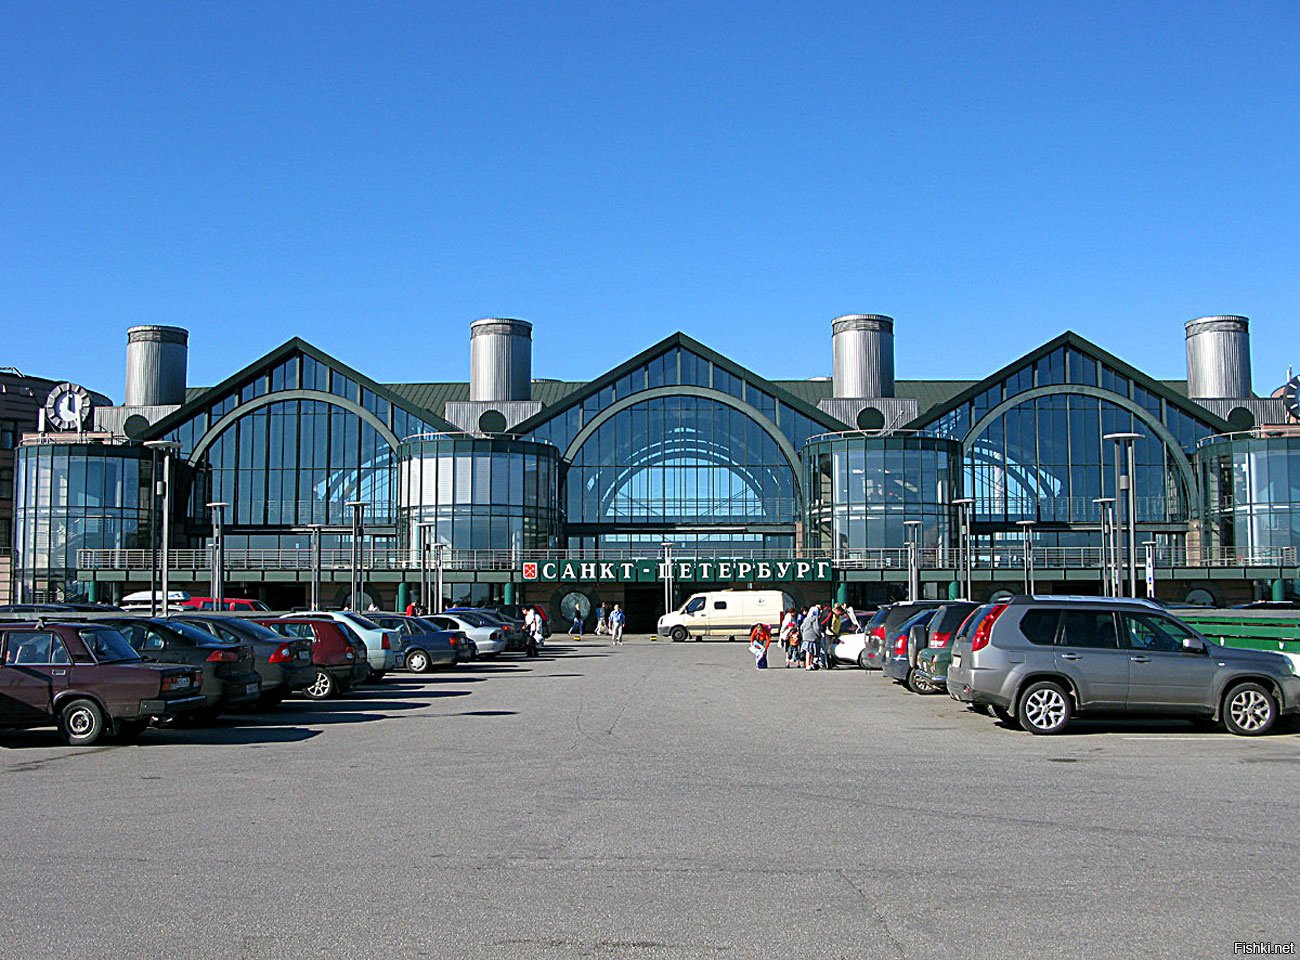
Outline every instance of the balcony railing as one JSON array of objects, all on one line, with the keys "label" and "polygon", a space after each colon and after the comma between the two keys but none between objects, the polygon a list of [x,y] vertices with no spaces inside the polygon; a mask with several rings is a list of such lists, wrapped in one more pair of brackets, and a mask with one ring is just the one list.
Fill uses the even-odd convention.
[{"label": "balcony railing", "polygon": [[[445,550],[441,559],[444,571],[518,571],[525,562],[552,560],[618,561],[663,558],[662,550],[646,549],[612,550]],[[1158,547],[1153,554],[1157,568],[1194,568],[1297,567],[1297,548],[1188,550],[1180,547]],[[315,562],[311,548],[249,549],[226,549],[225,568],[228,572],[253,571],[312,571]],[[804,551],[796,554],[803,559],[830,559],[839,570],[908,570],[908,549],[896,548],[872,548],[836,551]],[[148,571],[152,567],[150,550],[83,549],[77,552],[78,568],[87,571]],[[1100,547],[1036,547],[1032,554],[1034,567],[1039,570],[1102,569],[1102,556]],[[368,571],[420,571],[421,565],[418,549],[367,548],[362,551],[361,568]],[[791,550],[673,547],[673,559],[790,559]],[[971,559],[975,570],[1020,570],[1025,562],[1022,546],[975,549]],[[204,571],[212,569],[211,549],[170,550],[169,569],[177,571]],[[960,550],[921,548],[918,560],[922,570],[959,570],[963,564]],[[319,565],[322,570],[351,570],[352,550],[331,548],[320,550]],[[1139,566],[1146,560],[1142,547],[1138,547]],[[431,550],[427,563],[431,569],[437,562]]]}]

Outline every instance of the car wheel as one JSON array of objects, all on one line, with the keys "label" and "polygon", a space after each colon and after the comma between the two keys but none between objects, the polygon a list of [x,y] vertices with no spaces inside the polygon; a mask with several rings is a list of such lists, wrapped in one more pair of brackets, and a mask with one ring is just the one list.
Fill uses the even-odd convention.
[{"label": "car wheel", "polygon": [[981,708],[977,706],[982,712],[991,713],[995,718],[1003,723],[1014,726],[1016,723],[1016,719],[1008,709],[994,704],[989,704]]},{"label": "car wheel", "polygon": [[102,710],[93,701],[86,699],[78,699],[70,702],[61,708],[59,716],[59,728],[66,742],[72,746],[85,746],[93,744],[98,741],[105,731],[105,722]]},{"label": "car wheel", "polygon": [[114,738],[118,741],[124,743],[135,742],[148,726],[150,722],[146,719],[124,720],[118,720],[115,725]]},{"label": "car wheel", "polygon": [[1222,712],[1223,722],[1230,733],[1241,736],[1257,736],[1266,733],[1275,725],[1278,715],[1277,702],[1271,691],[1259,683],[1247,682],[1232,687],[1225,697]]},{"label": "car wheel", "polygon": [[334,696],[339,691],[339,686],[328,671],[318,669],[312,682],[303,689],[304,696],[312,700],[325,700]]},{"label": "car wheel", "polygon": [[430,668],[430,662],[427,652],[417,649],[408,653],[406,659],[406,667],[410,672],[417,673],[426,673]]},{"label": "car wheel", "polygon": [[1072,705],[1068,694],[1058,683],[1051,681],[1039,681],[1029,685],[1021,694],[1018,703],[1017,715],[1021,726],[1024,730],[1037,735],[1049,735],[1058,733],[1066,727],[1071,719]]},{"label": "car wheel", "polygon": [[672,628],[670,635],[672,642],[682,642],[686,640],[688,636],[688,632],[683,626],[677,626]]},{"label": "car wheel", "polygon": [[857,661],[859,667],[864,671],[870,669],[870,660],[865,650],[859,654]]},{"label": "car wheel", "polygon": [[918,670],[914,669],[909,672],[908,679],[908,686],[914,693],[921,694],[926,694],[933,693],[934,689],[928,681],[924,679]]}]

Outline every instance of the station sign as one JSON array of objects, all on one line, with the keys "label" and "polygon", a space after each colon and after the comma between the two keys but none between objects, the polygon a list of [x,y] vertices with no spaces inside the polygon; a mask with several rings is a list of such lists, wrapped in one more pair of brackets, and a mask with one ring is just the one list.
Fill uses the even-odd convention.
[{"label": "station sign", "polygon": [[687,559],[666,561],[651,559],[616,561],[548,560],[523,563],[521,572],[523,581],[570,583],[617,583],[662,581],[670,578],[677,582],[743,582],[748,583],[829,581],[833,579],[833,565],[831,560],[791,558],[786,560],[709,559]]}]

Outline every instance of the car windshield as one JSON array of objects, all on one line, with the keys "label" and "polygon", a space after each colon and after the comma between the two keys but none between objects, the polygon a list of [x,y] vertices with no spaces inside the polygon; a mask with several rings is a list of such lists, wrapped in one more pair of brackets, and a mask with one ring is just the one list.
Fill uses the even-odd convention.
[{"label": "car windshield", "polygon": [[365,617],[355,613],[344,613],[341,615],[353,624],[365,630],[377,630],[381,629],[378,625],[371,620]]},{"label": "car windshield", "polygon": [[455,618],[473,627],[482,627],[490,624],[478,614],[463,611],[453,614]]},{"label": "car windshield", "polygon": [[205,631],[188,623],[170,620],[157,625],[174,632],[193,644],[208,646],[223,643],[220,639]]},{"label": "car windshield", "polygon": [[212,621],[226,627],[236,634],[256,640],[271,640],[278,641],[282,639],[276,632],[260,624],[251,621],[235,618],[227,618],[223,617]]},{"label": "car windshield", "polygon": [[105,627],[90,627],[78,629],[78,634],[97,662],[101,663],[118,662],[132,662],[142,660],[139,655],[119,631]]}]

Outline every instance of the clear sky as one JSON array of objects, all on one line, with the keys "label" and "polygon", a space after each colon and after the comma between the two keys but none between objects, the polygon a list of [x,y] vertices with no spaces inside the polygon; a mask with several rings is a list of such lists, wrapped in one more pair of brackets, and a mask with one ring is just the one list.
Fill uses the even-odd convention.
[{"label": "clear sky", "polygon": [[212,383],[296,334],[382,381],[466,379],[469,322],[484,315],[520,316],[535,323],[534,375],[589,379],[678,328],[772,378],[830,374],[830,318],[851,311],[894,315],[899,378],[979,378],[1069,327],[1161,378],[1184,377],[1183,322],[1200,314],[1235,312],[1251,316],[1256,391],[1267,392],[1300,360],[1295,335],[1300,299],[1300,2],[1193,3],[679,3],[27,3],[0,5],[0,361],[34,374],[73,379],[121,400],[127,325],[166,322],[191,329],[191,384]]}]

